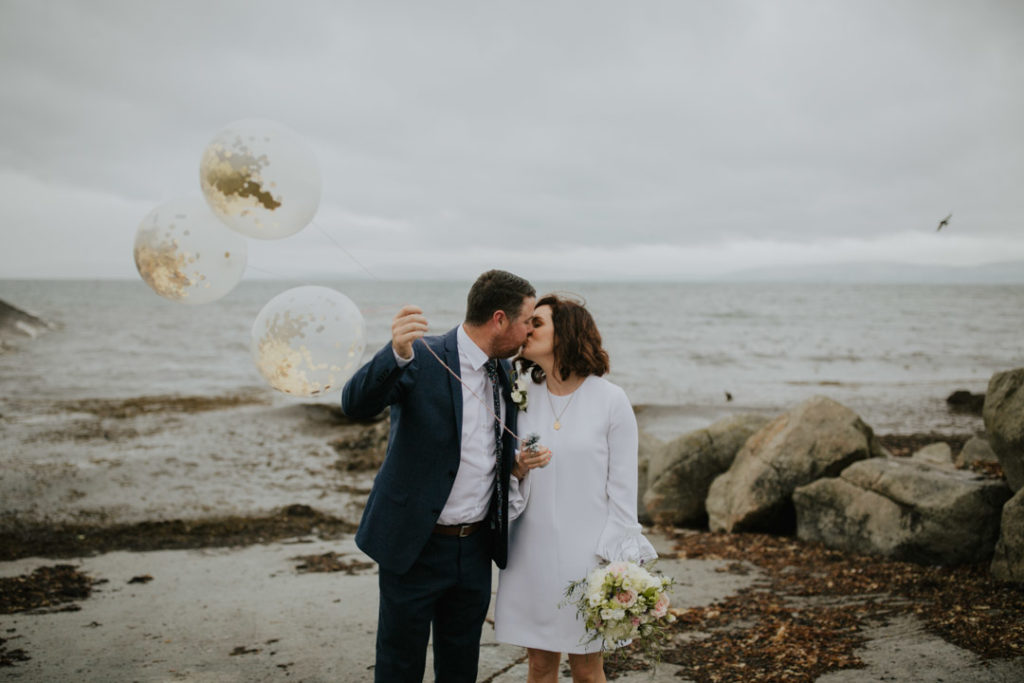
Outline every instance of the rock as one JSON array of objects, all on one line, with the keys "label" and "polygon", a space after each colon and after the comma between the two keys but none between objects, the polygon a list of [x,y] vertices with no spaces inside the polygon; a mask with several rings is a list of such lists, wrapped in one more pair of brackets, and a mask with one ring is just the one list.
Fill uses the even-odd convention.
[{"label": "rock", "polygon": [[1024,583],[1024,491],[1018,491],[1009,502],[1003,506],[1000,537],[996,546],[990,572],[995,578],[1005,581]]},{"label": "rock", "polygon": [[983,417],[990,445],[997,456],[1010,488],[1015,492],[1024,487],[1024,367],[993,375],[989,383],[984,408]]},{"label": "rock", "polygon": [[642,499],[643,516],[652,522],[676,525],[703,524],[706,517],[705,502],[711,482],[731,465],[737,453],[746,441],[769,421],[767,417],[751,414],[742,414],[719,420],[707,428],[686,434],[664,445],[657,463],[653,460],[648,475],[650,487]]},{"label": "rock", "polygon": [[999,534],[1001,509],[1012,493],[1002,480],[983,477],[971,472],[943,468],[899,458],[875,458],[855,463],[843,471],[838,478],[823,479],[798,488],[793,495],[797,518],[797,535],[804,540],[821,542],[832,548],[927,564],[949,565],[985,561],[992,556]]},{"label": "rock", "polygon": [[973,464],[980,463],[993,464],[999,462],[998,458],[986,438],[979,436],[974,436],[966,442],[956,459],[956,467],[965,468],[969,467]]},{"label": "rock", "polygon": [[711,531],[764,531],[789,533],[795,524],[791,496],[794,489],[823,477],[835,477],[852,462],[880,455],[880,450],[872,430],[850,409],[826,397],[815,396],[772,421],[751,437],[739,452],[729,469],[712,482],[706,502]]},{"label": "rock", "polygon": [[981,416],[985,399],[985,394],[974,394],[966,390],[957,390],[948,396],[946,400],[949,410],[953,412],[962,413],[966,413]]},{"label": "rock", "polygon": [[53,325],[29,313],[0,300],[0,343],[18,339],[33,338],[46,331],[53,329]]},{"label": "rock", "polygon": [[953,467],[954,465],[951,447],[946,442],[939,442],[927,445],[912,454],[911,459],[915,461],[947,467]]},{"label": "rock", "polygon": [[655,467],[661,467],[662,455],[665,443],[661,440],[641,430],[639,434],[638,470],[637,506],[639,521],[645,524],[651,524],[652,520],[645,513],[643,502],[644,495],[647,489],[650,478],[649,474],[652,461],[655,463]]}]

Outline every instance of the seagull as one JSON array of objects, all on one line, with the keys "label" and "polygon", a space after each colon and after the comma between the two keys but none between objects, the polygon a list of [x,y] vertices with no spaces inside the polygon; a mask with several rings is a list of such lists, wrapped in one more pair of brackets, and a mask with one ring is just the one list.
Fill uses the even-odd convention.
[{"label": "seagull", "polygon": [[953,214],[949,213],[945,218],[940,221],[935,231],[940,231],[944,227],[948,225],[949,221]]}]

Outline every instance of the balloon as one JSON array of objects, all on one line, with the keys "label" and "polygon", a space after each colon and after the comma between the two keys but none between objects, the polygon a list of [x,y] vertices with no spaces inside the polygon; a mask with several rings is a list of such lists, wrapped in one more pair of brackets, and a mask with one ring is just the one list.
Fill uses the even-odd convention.
[{"label": "balloon", "polygon": [[164,203],[151,211],[139,225],[134,242],[134,257],[137,269],[143,280],[159,295],[170,300],[188,304],[202,304],[218,299],[231,291],[243,276],[247,259],[247,246],[244,238],[225,227],[200,198],[181,198]]},{"label": "balloon", "polygon": [[337,392],[356,369],[365,346],[363,317],[356,305],[346,296],[330,288],[318,286],[302,286],[285,291],[272,299],[261,309],[253,325],[250,348],[259,372],[273,388],[285,394],[307,397]]},{"label": "balloon", "polygon": [[320,201],[321,181],[318,163],[313,153],[296,133],[277,123],[260,120],[243,120],[232,123],[218,133],[205,148],[200,165],[200,182],[203,193],[212,210],[231,228],[247,236],[262,239],[280,239],[300,231],[313,219]]}]

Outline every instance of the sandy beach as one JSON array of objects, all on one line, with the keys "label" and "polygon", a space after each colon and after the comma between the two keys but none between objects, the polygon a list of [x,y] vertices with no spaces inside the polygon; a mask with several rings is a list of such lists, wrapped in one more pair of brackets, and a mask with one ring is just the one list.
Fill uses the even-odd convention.
[{"label": "sandy beach", "polygon": [[[371,681],[377,594],[375,565],[359,552],[352,539],[385,437],[384,422],[352,423],[329,404],[287,403],[262,389],[215,397],[158,396],[54,402],[6,401],[2,413],[2,552],[0,570],[4,599],[0,615],[0,673],[11,680],[177,681]],[[982,576],[842,556],[789,539],[717,536],[696,530],[662,529],[649,531],[663,557],[658,568],[678,581],[673,603],[680,620],[655,672],[641,670],[634,655],[608,665],[617,680],[1009,681],[1024,678],[1024,661],[1013,638],[1024,632],[1022,608],[1000,603]],[[993,605],[944,632],[924,603],[968,588],[990,591]],[[480,681],[525,681],[524,650],[495,642],[488,624],[482,645]],[[671,414],[640,411],[640,425],[660,434],[671,430]],[[801,557],[828,564],[838,583],[828,587]],[[876,583],[850,583],[843,572],[853,567]],[[1003,629],[1003,645],[981,638],[993,624]],[[976,637],[956,637],[956,629],[975,624]],[[1001,599],[1021,603],[1019,590],[1008,590]]]}]

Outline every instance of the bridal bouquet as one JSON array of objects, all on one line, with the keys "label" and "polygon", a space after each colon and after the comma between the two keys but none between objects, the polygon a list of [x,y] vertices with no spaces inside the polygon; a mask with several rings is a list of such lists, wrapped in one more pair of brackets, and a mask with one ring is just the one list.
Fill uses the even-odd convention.
[{"label": "bridal bouquet", "polygon": [[654,643],[662,639],[665,627],[676,619],[669,611],[669,593],[673,579],[653,574],[642,566],[632,562],[615,562],[593,569],[586,578],[571,583],[566,591],[566,604],[576,604],[580,617],[585,620],[590,642],[601,637],[604,641],[603,649],[610,650],[631,640],[636,642],[644,652],[649,652]]}]

